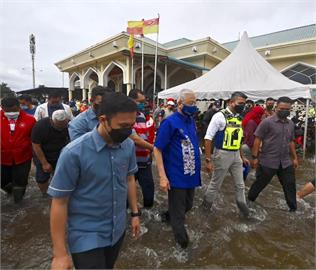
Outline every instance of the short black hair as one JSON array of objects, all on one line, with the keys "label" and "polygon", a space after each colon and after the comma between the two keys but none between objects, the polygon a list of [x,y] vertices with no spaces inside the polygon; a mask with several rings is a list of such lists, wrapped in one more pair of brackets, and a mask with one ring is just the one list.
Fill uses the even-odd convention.
[{"label": "short black hair", "polygon": [[128,95],[128,97],[129,97],[135,100],[136,98],[137,100],[138,94],[143,95],[145,94],[140,90],[138,89],[131,89]]},{"label": "short black hair", "polygon": [[22,94],[22,95],[18,97],[18,100],[24,100],[31,103],[32,101],[32,97],[30,95],[26,94]]},{"label": "short black hair", "polygon": [[20,106],[18,99],[15,97],[6,97],[1,100],[1,106],[5,108],[11,108],[15,106]]},{"label": "short black hair", "polygon": [[98,116],[104,115],[110,118],[114,115],[118,113],[122,113],[135,112],[137,111],[137,106],[135,102],[124,94],[120,92],[114,92],[110,93],[105,93],[103,96],[98,112]]},{"label": "short black hair", "polygon": [[281,103],[285,103],[292,104],[293,103],[292,100],[288,97],[285,96],[281,97],[277,100],[277,104]]},{"label": "short black hair", "polygon": [[61,92],[57,90],[53,90],[49,91],[48,95],[48,99],[52,97],[60,97],[61,99],[62,95]]},{"label": "short black hair", "polygon": [[246,99],[248,98],[245,94],[239,91],[235,91],[237,92],[233,92],[230,99],[232,100],[238,98],[236,97],[240,97]]},{"label": "short black hair", "polygon": [[252,100],[247,100],[246,103],[249,104],[255,105],[255,102]]},{"label": "short black hair", "polygon": [[274,98],[270,97],[269,96],[266,100],[266,102],[271,101],[275,101]]},{"label": "short black hair", "polygon": [[96,86],[92,89],[91,93],[91,97],[93,98],[97,96],[103,96],[105,92],[106,93],[110,93],[114,92],[111,88],[107,87],[99,86],[100,85]]}]

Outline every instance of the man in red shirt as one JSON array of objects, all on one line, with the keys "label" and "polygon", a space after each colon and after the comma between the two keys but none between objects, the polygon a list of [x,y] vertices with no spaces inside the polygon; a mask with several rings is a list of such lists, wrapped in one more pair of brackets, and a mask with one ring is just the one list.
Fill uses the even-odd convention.
[{"label": "man in red shirt", "polygon": [[14,97],[7,97],[1,100],[1,105],[2,109],[1,112],[1,188],[8,193],[13,193],[15,203],[20,202],[23,198],[28,181],[28,177],[31,166],[32,152],[31,131],[36,121],[35,118],[21,110],[18,99]]}]

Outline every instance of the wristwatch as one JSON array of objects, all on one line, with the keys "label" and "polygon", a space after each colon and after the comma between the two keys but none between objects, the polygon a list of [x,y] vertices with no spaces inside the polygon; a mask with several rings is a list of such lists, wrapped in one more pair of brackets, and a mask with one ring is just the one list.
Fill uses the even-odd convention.
[{"label": "wristwatch", "polygon": [[211,161],[211,159],[209,158],[205,158],[206,163],[210,163]]},{"label": "wristwatch", "polygon": [[141,212],[139,209],[138,212],[131,212],[131,217],[140,217],[141,216]]}]

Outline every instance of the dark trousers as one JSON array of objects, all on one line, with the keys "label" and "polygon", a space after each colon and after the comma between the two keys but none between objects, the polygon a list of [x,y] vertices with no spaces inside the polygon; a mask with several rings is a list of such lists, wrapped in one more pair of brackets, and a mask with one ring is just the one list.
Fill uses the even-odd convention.
[{"label": "dark trousers", "polygon": [[1,188],[9,193],[13,193],[14,198],[15,202],[19,202],[23,197],[25,193],[26,187],[28,183],[28,178],[31,167],[31,160],[17,165],[6,166],[8,165],[1,165]]},{"label": "dark trousers", "polygon": [[177,242],[184,242],[188,241],[188,236],[184,225],[185,219],[185,214],[193,207],[194,194],[195,188],[189,189],[183,189],[171,188],[168,192],[168,210],[170,217],[170,222],[175,238]]},{"label": "dark trousers", "polygon": [[137,173],[135,175],[136,180],[138,181],[141,187],[143,196],[143,203],[144,207],[152,207],[154,202],[154,182],[152,172],[152,167],[150,163],[149,165],[144,168],[139,168]]},{"label": "dark trousers", "polygon": [[287,204],[291,210],[296,210],[297,206],[296,199],[296,191],[295,174],[294,167],[290,166],[286,168],[282,168],[281,166],[277,169],[268,168],[263,166],[259,164],[257,168],[256,175],[256,180],[251,187],[248,194],[248,199],[251,201],[255,201],[257,197],[260,193],[270,182],[274,175],[277,175],[282,186]]},{"label": "dark trousers", "polygon": [[120,249],[122,245],[124,239],[125,233],[124,233],[117,243],[113,246],[98,248],[78,253],[72,253],[72,259],[76,270],[77,269],[113,269],[115,263],[119,254]]}]

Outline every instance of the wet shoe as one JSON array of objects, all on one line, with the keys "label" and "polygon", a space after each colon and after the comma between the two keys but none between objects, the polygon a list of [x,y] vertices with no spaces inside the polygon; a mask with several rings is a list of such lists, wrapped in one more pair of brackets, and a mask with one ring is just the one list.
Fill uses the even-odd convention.
[{"label": "wet shoe", "polygon": [[22,201],[23,198],[25,193],[25,189],[27,188],[23,187],[13,187],[12,194],[13,194],[14,202],[14,203],[18,203]]},{"label": "wet shoe", "polygon": [[163,212],[160,214],[161,218],[161,222],[165,223],[169,223],[170,221],[170,216],[168,211],[164,211],[166,212]]},{"label": "wet shoe", "polygon": [[175,238],[176,242],[180,245],[181,248],[186,249],[188,246],[189,242],[189,238],[187,232],[185,232],[185,236],[176,235]]},{"label": "wet shoe", "polygon": [[289,208],[289,212],[296,212],[296,209],[291,208],[290,210]]},{"label": "wet shoe", "polygon": [[209,202],[205,199],[203,199],[203,201],[201,205],[201,207],[205,209],[206,210],[207,210],[211,209],[212,205],[213,204]]}]

